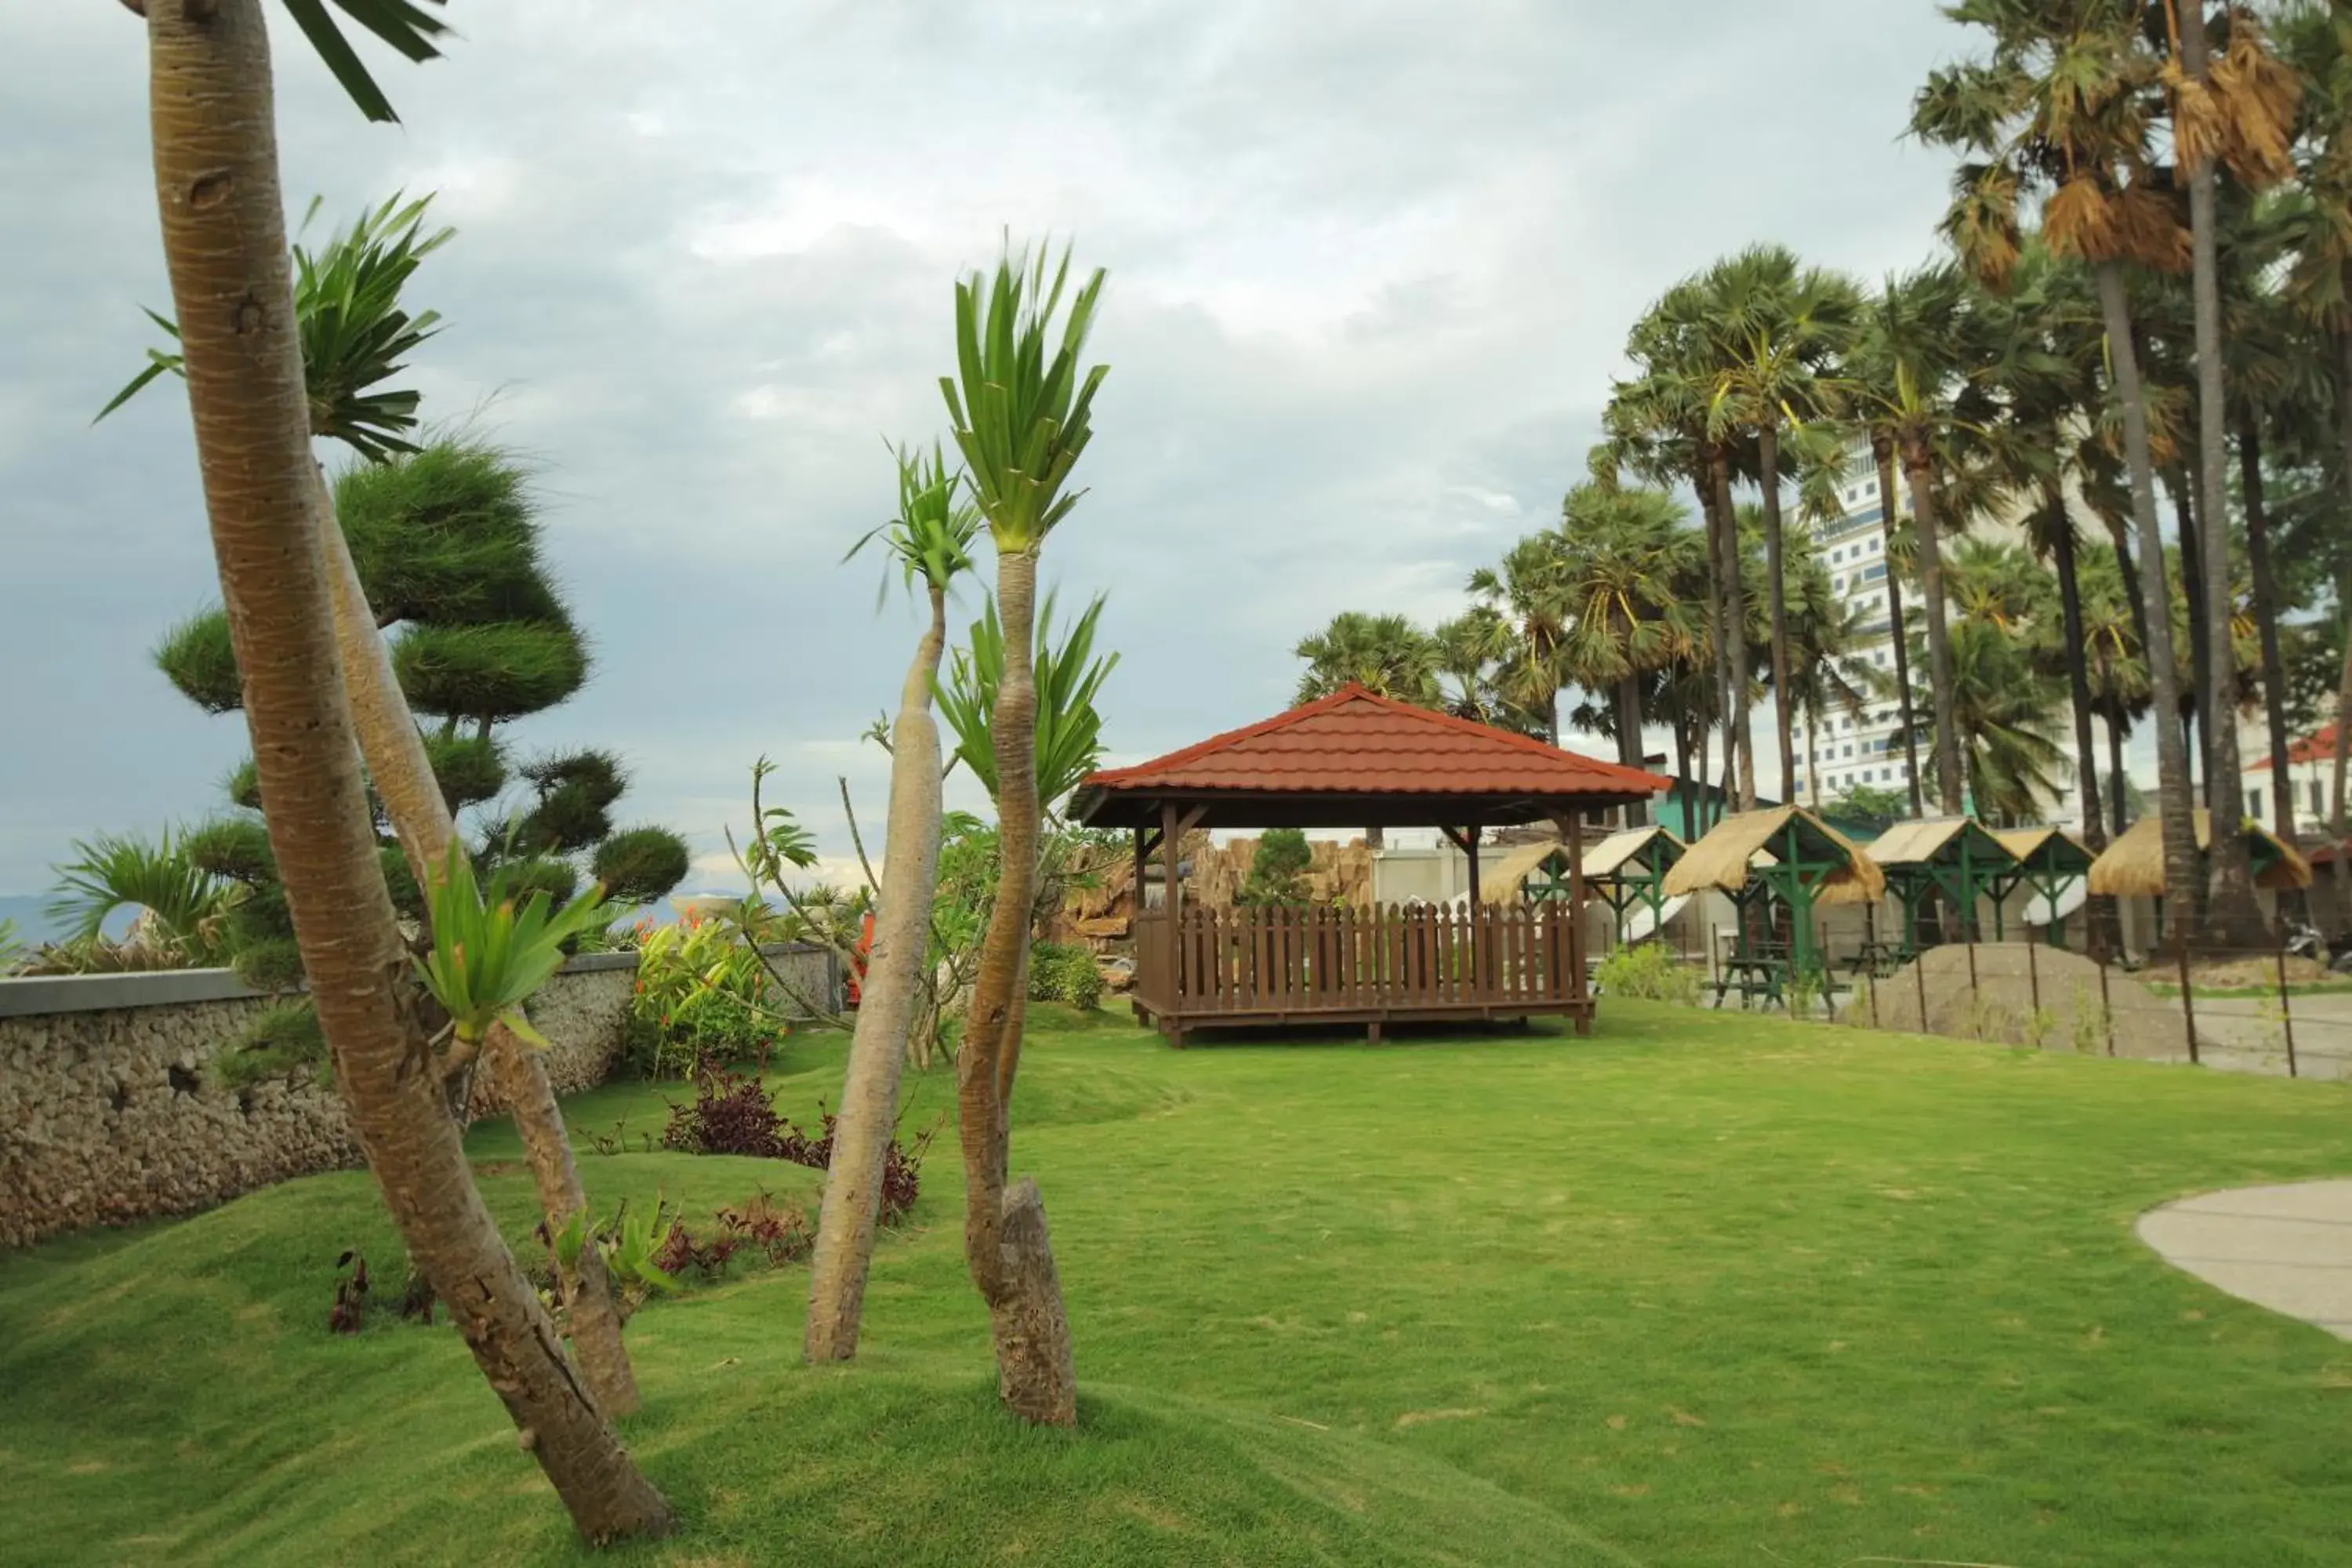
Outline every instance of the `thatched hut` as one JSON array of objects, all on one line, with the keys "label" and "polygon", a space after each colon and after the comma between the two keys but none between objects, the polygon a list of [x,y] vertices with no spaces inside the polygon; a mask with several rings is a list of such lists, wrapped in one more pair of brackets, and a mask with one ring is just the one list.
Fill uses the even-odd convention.
[{"label": "thatched hut", "polygon": [[[2165,893],[2162,835],[2159,818],[2151,816],[2136,822],[2112,843],[2088,868],[2089,891],[2095,896],[2161,899]],[[2308,888],[2314,879],[2311,866],[2298,851],[2255,821],[2243,820],[2242,828],[2257,887],[2270,890]],[[2200,871],[2212,841],[2211,815],[2200,807],[2191,813]]]},{"label": "thatched hut", "polygon": [[1885,874],[1888,886],[1904,908],[1904,928],[1901,956],[1906,962],[1918,952],[1920,915],[1937,896],[1948,901],[1966,932],[1977,930],[1979,902],[1989,892],[1996,892],[2000,878],[2017,871],[2016,855],[1972,817],[1954,816],[1901,822],[1869,846],[1867,854]]},{"label": "thatched hut", "polygon": [[1853,902],[1874,906],[1886,895],[1885,874],[1858,846],[1816,816],[1800,807],[1785,806],[1729,815],[1687,849],[1664,875],[1659,887],[1666,898],[1718,891],[1732,903],[1737,915],[1733,950],[1717,984],[1717,999],[1731,985],[1759,985],[1775,998],[1791,968],[1826,975],[1827,963],[1816,936],[1815,913],[1822,906]]},{"label": "thatched hut", "polygon": [[2065,918],[2083,904],[2087,873],[2095,858],[2074,831],[2051,825],[1996,832],[1995,836],[2016,860],[2018,868],[2001,879],[1995,892],[1997,931],[2008,899],[2021,886],[2030,891],[2023,913],[2026,924],[2047,926],[2052,945],[2065,947]]}]

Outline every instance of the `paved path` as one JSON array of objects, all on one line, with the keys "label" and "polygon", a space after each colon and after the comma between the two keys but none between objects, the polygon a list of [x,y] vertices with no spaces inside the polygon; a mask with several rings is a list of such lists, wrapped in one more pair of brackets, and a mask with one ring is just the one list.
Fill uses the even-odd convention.
[{"label": "paved path", "polygon": [[2352,1179],[2242,1188],[2186,1198],[2147,1212],[2137,1225],[2139,1236],[2170,1263],[2240,1298],[2352,1339]]}]

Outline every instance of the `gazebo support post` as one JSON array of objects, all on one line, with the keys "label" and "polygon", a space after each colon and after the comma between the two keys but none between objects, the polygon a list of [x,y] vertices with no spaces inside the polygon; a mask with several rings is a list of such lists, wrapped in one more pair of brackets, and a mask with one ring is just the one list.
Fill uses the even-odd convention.
[{"label": "gazebo support post", "polygon": [[1583,868],[1582,820],[1580,812],[1569,815],[1566,837],[1570,859],[1570,921],[1569,951],[1574,997],[1585,1004],[1573,1014],[1575,1034],[1585,1037],[1591,1033],[1592,1011],[1584,964],[1583,940],[1586,887]]}]

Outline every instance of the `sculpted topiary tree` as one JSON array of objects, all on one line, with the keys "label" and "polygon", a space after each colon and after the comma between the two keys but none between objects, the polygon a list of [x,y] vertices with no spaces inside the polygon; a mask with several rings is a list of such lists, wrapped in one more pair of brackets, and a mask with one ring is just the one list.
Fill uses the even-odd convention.
[{"label": "sculpted topiary tree", "polygon": [[994,755],[1002,857],[1000,878],[957,1065],[960,1135],[966,1173],[965,1244],[969,1271],[990,1311],[1002,1402],[1028,1421],[1066,1426],[1076,1422],[1075,1362],[1040,1194],[1033,1179],[1008,1185],[1008,1100],[1018,1047],[1015,1005],[1023,992],[1041,818],[1034,752],[1037,701],[1033,659],[1037,557],[1045,541],[1079,499],[1065,487],[1090,437],[1090,403],[1108,367],[1077,368],[1105,274],[1098,270],[1066,300],[1068,251],[1055,266],[1042,250],[1034,260],[1005,257],[992,277],[973,274],[956,289],[958,374],[940,383],[973,493],[997,549],[1003,663],[995,698]]},{"label": "sculpted topiary tree", "polygon": [[[270,52],[260,0],[145,0],[154,177],[207,513],[271,853],[352,1123],[404,1242],[585,1538],[596,1542],[667,1531],[669,1508],[635,1468],[569,1365],[554,1326],[481,1201],[439,1084],[421,992],[394,923],[343,686],[325,493],[310,447],[314,426],[278,180]],[[373,118],[391,113],[319,0],[289,0],[292,16]],[[403,0],[337,0],[341,9],[416,59],[430,57],[440,22]]]},{"label": "sculpted topiary tree", "polygon": [[936,446],[930,455],[898,453],[898,515],[859,542],[879,540],[911,593],[919,579],[929,614],[902,687],[901,702],[890,731],[891,784],[884,863],[874,936],[864,977],[814,1253],[803,1356],[812,1363],[849,1360],[856,1352],[889,1148],[895,1131],[898,1090],[929,944],[941,839],[941,741],[931,711],[932,689],[946,644],[946,596],[957,574],[969,571],[980,519]]}]

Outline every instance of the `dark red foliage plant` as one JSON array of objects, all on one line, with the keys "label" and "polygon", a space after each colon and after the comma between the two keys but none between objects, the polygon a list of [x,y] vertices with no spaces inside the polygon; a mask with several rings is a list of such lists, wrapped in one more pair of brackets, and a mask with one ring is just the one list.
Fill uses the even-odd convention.
[{"label": "dark red foliage plant", "polygon": [[[671,1117],[661,1140],[664,1147],[683,1152],[778,1159],[818,1170],[826,1169],[831,1159],[836,1117],[822,1111],[821,1131],[814,1137],[777,1111],[761,1079],[723,1069],[711,1069],[698,1079],[696,1099],[688,1103],[671,1102]],[[894,1138],[887,1155],[882,1188],[882,1222],[892,1225],[909,1211],[919,1195],[920,1165],[940,1124],[937,1122],[908,1143]]]}]

